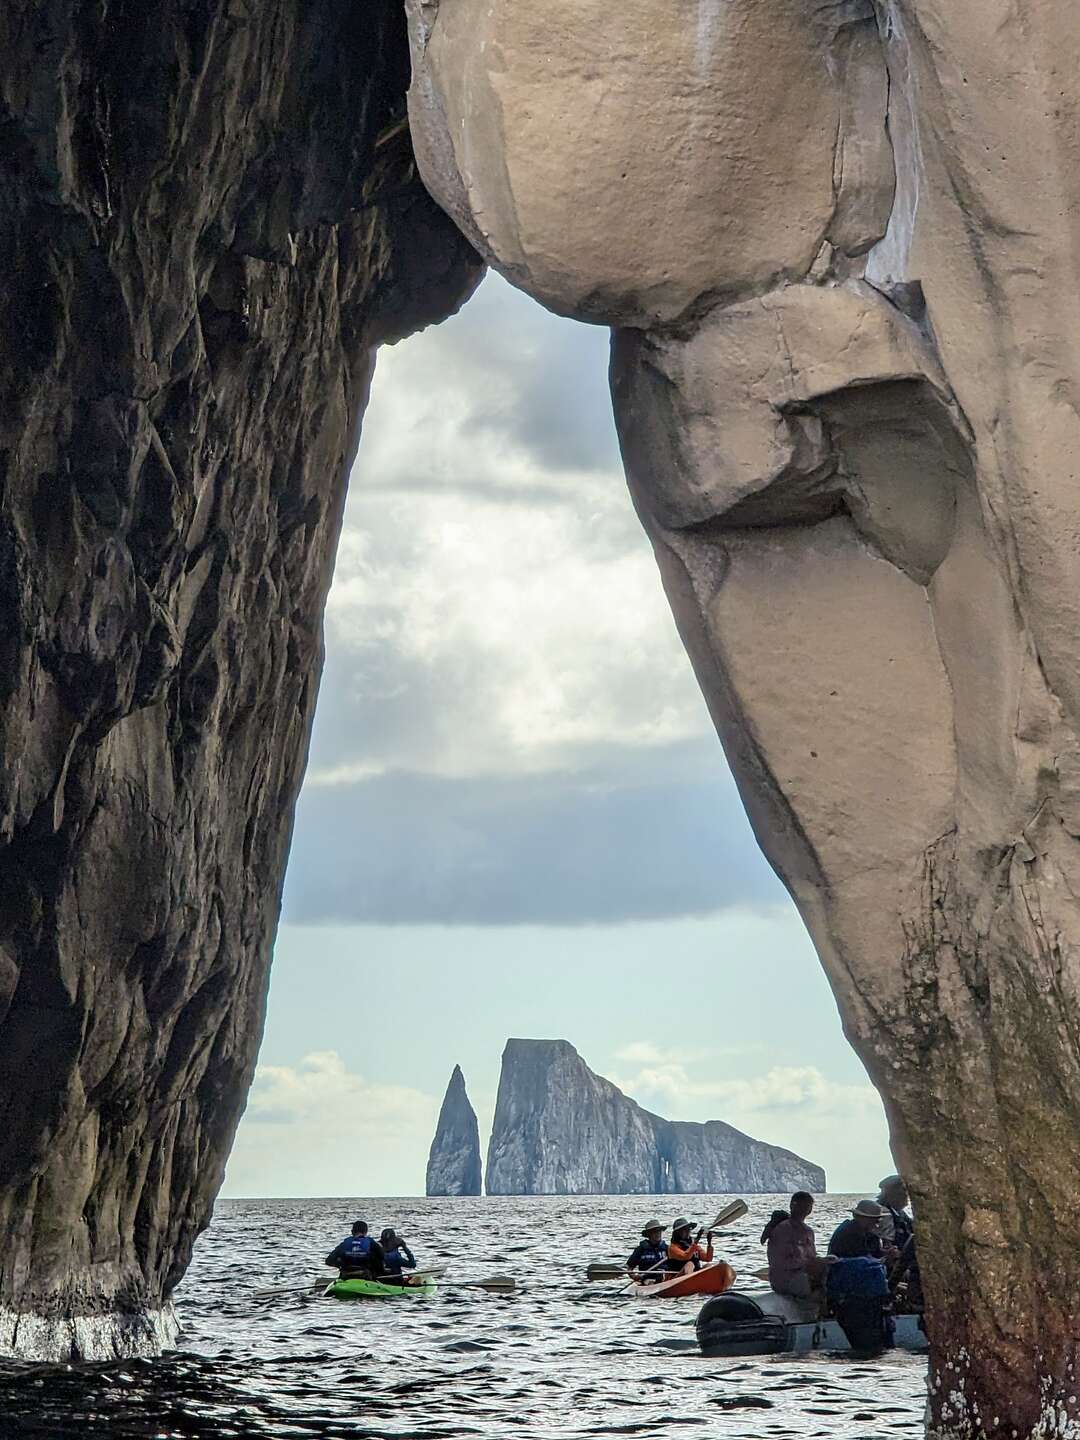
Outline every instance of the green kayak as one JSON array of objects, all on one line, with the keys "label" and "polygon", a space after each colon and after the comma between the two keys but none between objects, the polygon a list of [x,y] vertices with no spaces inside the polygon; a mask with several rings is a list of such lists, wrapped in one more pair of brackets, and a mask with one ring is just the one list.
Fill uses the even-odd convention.
[{"label": "green kayak", "polygon": [[331,1283],[324,1292],[325,1296],[340,1299],[390,1299],[433,1294],[437,1288],[437,1282],[431,1279],[423,1279],[403,1285],[383,1283],[379,1281],[360,1278],[339,1279]]}]

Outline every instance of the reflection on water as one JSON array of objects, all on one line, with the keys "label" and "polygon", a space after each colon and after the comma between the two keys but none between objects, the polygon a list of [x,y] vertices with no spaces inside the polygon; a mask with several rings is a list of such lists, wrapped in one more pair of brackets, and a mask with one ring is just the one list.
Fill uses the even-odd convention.
[{"label": "reflection on water", "polygon": [[[16,1436],[226,1440],[322,1436],[387,1440],[491,1437],[679,1436],[689,1440],[822,1436],[875,1440],[921,1432],[926,1362],[908,1354],[862,1363],[845,1356],[704,1360],[693,1342],[698,1300],[644,1302],[614,1294],[618,1286],[583,1281],[589,1260],[625,1257],[645,1219],[678,1208],[708,1220],[728,1197],[548,1197],[524,1199],[221,1202],[178,1297],[182,1349],[158,1360],[68,1368],[0,1368],[0,1434]],[[252,1290],[330,1277],[320,1261],[357,1217],[398,1227],[423,1263],[449,1263],[457,1280],[511,1273],[523,1288],[511,1298],[446,1285],[435,1296],[390,1302],[336,1302],[307,1293],[254,1302]],[[764,1263],[757,1236],[777,1197],[755,1197],[748,1217],[726,1232],[721,1250],[744,1272]],[[829,1196],[814,1212],[820,1246],[850,1200]]]}]

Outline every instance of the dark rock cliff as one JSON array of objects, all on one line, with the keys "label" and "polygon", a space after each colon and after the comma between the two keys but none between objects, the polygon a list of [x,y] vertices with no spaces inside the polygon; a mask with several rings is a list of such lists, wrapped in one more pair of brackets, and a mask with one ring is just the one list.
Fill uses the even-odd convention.
[{"label": "dark rock cliff", "polygon": [[478,1121],[469,1099],[461,1067],[456,1065],[446,1092],[429,1156],[426,1180],[427,1196],[476,1196],[482,1194],[482,1165]]},{"label": "dark rock cliff", "polygon": [[825,1171],[786,1150],[757,1141],[723,1122],[670,1122],[638,1105],[609,1081],[595,1074],[567,1041],[509,1040],[505,1050],[487,1164],[488,1194],[693,1193],[769,1193],[805,1189],[821,1193],[825,1188]]},{"label": "dark rock cliff", "polygon": [[285,860],[322,660],[321,617],[375,346],[451,312],[476,282],[477,259],[417,183],[402,119],[409,64],[399,7],[387,0],[282,0],[262,6],[211,0],[10,0],[0,19],[0,765],[0,1350],[46,1355],[100,1355],[152,1346],[167,1326],[167,1301],[207,1220],[253,1069]]}]

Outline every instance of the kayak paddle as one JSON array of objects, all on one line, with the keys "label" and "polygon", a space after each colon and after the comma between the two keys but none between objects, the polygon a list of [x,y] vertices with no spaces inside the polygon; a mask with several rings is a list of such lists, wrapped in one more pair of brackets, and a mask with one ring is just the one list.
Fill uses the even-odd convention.
[{"label": "kayak paddle", "polygon": [[[732,1202],[721,1211],[710,1225],[699,1231],[699,1235],[706,1229],[712,1231],[723,1227],[746,1215],[749,1207],[741,1198]],[[620,1295],[646,1275],[653,1274],[666,1266],[666,1259],[635,1277],[613,1294]]]},{"label": "kayak paddle", "polygon": [[461,1288],[479,1288],[491,1293],[502,1294],[514,1293],[518,1285],[513,1277],[505,1276],[495,1276],[485,1280],[471,1281],[458,1281],[440,1282],[440,1288],[447,1284]]},{"label": "kayak paddle", "polygon": [[252,1292],[251,1298],[256,1300],[286,1295],[314,1292],[328,1283],[324,1277],[304,1285],[269,1289]]},{"label": "kayak paddle", "polygon": [[595,1262],[588,1265],[587,1276],[588,1280],[592,1281],[611,1280],[625,1278],[627,1272],[625,1264],[602,1262]]}]

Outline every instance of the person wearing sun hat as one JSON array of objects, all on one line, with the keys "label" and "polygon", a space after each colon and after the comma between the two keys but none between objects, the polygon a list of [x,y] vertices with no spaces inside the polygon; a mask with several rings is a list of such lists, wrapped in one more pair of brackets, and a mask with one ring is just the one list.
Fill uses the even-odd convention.
[{"label": "person wearing sun hat", "polygon": [[714,1257],[712,1231],[707,1236],[707,1250],[703,1250],[693,1235],[693,1222],[685,1217],[677,1217],[672,1226],[670,1243],[668,1247],[668,1271],[676,1273],[700,1269],[703,1263],[710,1263]]},{"label": "person wearing sun hat", "polygon": [[668,1255],[668,1247],[663,1238],[663,1232],[668,1228],[656,1220],[650,1220],[642,1229],[642,1240],[634,1250],[627,1261],[627,1271],[636,1277],[644,1275],[646,1271],[655,1271],[649,1276],[649,1280],[659,1280],[663,1277]]},{"label": "person wearing sun hat", "polygon": [[843,1259],[867,1257],[879,1260],[883,1258],[883,1248],[879,1230],[883,1209],[876,1201],[865,1199],[859,1201],[852,1209],[850,1218],[844,1221],[836,1228],[829,1242],[828,1253]]}]

